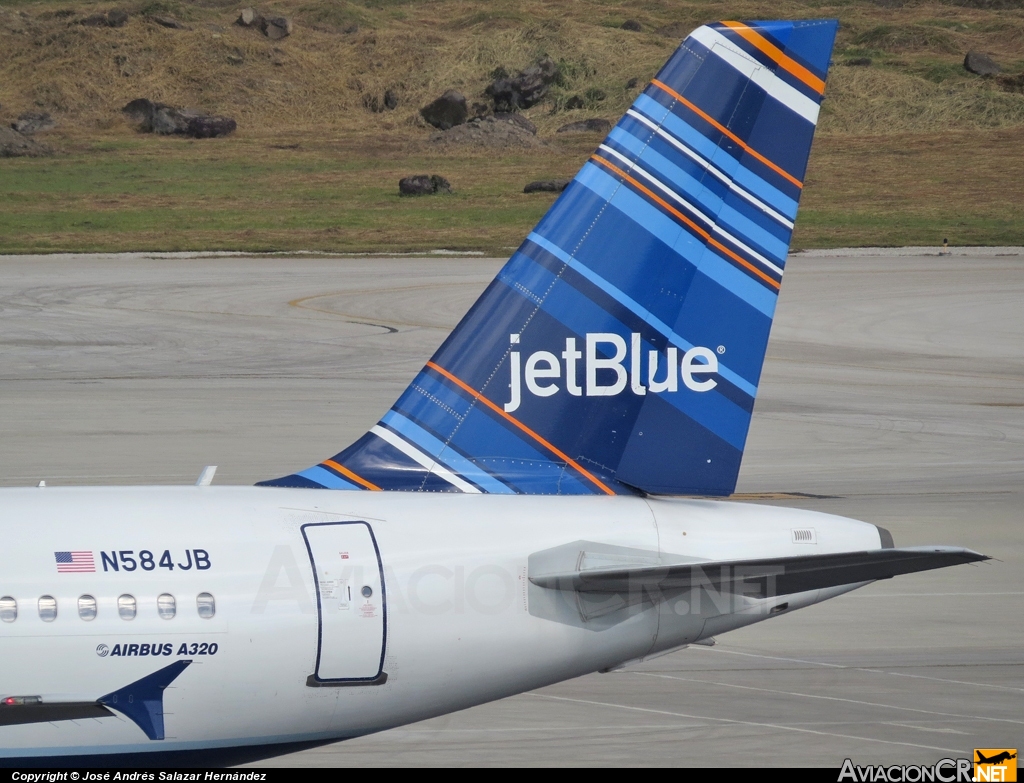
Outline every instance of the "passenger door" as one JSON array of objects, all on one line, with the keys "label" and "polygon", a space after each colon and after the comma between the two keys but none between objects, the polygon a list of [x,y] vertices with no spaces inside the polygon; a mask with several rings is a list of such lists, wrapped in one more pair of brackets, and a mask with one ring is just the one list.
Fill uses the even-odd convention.
[{"label": "passenger door", "polygon": [[319,628],[316,668],[307,680],[309,686],[380,684],[386,680],[383,665],[387,629],[385,585],[379,552],[370,525],[362,521],[303,524],[302,529],[314,574],[317,596]]}]

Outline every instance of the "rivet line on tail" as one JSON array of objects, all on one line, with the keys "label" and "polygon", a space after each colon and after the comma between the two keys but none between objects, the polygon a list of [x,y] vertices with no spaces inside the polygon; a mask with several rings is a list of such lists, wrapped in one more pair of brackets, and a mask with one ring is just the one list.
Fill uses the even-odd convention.
[{"label": "rivet line on tail", "polygon": [[802,189],[803,183],[770,160],[755,150],[705,112],[670,87],[655,78],[651,83],[678,100],[703,119],[740,146],[748,153],[796,186]]},{"label": "rivet line on tail", "polygon": [[781,284],[736,253],[710,236],[710,234],[652,191],[617,167],[602,158],[595,155],[590,160],[604,166],[627,181],[661,206],[666,209],[697,233],[707,242],[721,252],[725,254],[777,290],[781,288]]},{"label": "rivet line on tail", "polygon": [[432,369],[460,387],[475,399],[481,402],[535,440],[572,467],[609,496],[617,494],[599,479],[544,438],[521,422],[507,413],[494,403],[449,372],[432,361],[428,361],[426,366]]},{"label": "rivet line on tail", "polygon": [[321,465],[328,467],[354,481],[367,489],[374,491],[382,491],[380,487],[359,476],[350,470],[334,460],[329,459],[322,462]]}]

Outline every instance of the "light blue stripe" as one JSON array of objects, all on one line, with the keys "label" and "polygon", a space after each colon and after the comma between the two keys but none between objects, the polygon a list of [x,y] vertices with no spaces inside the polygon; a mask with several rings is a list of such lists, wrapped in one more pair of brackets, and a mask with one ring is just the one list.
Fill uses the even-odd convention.
[{"label": "light blue stripe", "polygon": [[713,252],[705,252],[706,247],[703,241],[653,206],[647,199],[636,194],[596,164],[587,163],[574,180],[614,205],[627,216],[654,236],[660,239],[704,273],[724,287],[730,292],[770,318],[774,315],[777,293],[768,289]]},{"label": "light blue stripe", "polygon": [[723,288],[733,293],[742,288],[755,288],[755,293],[761,297],[757,302],[741,296],[767,317],[773,319],[778,296],[754,281],[744,272],[725,261],[708,247],[698,265],[698,272],[710,278]]},{"label": "light blue stripe", "polygon": [[389,410],[380,420],[411,441],[462,478],[470,480],[490,494],[515,494],[514,490],[454,451],[414,422],[393,410]]},{"label": "light blue stripe", "polygon": [[648,96],[640,94],[632,107],[674,135],[679,140],[692,148],[740,185],[792,220],[796,220],[797,202],[743,166],[738,161],[664,106]]},{"label": "light blue stripe", "polygon": [[331,489],[359,490],[363,488],[342,478],[320,466],[315,466],[295,474]]},{"label": "light blue stripe", "polygon": [[[678,189],[698,202],[714,215],[718,213],[722,205],[722,199],[662,155],[651,148],[644,142],[631,133],[617,126],[610,132],[609,137],[637,158],[643,158],[649,168],[670,180]],[[639,127],[649,131],[646,127],[638,123]]]},{"label": "light blue stripe", "polygon": [[739,240],[751,241],[759,245],[767,255],[777,262],[784,263],[788,250],[788,245],[731,207],[726,206],[721,198],[706,186],[630,133],[617,127],[611,131],[610,138],[643,161],[645,170],[655,173],[669,182],[677,193],[687,196],[709,212],[712,223],[731,229]]},{"label": "light blue stripe", "polygon": [[[659,332],[675,345],[685,351],[695,346],[675,332],[664,322],[637,302],[561,249],[538,234],[531,232],[527,239],[558,258]],[[757,387],[724,365],[720,360],[719,367],[720,375],[752,397],[756,397]]]},{"label": "light blue stripe", "polygon": [[[704,239],[675,220],[662,213],[649,202],[634,195],[631,190],[605,169],[597,164],[588,161],[577,175],[574,181],[589,189],[602,200],[611,203],[617,199],[621,202],[624,198],[628,203],[617,207],[628,217],[696,267],[699,263],[704,251]],[[629,199],[630,195],[639,200],[639,204],[634,204]]]},{"label": "light blue stripe", "polygon": [[789,252],[789,241],[780,239],[764,229],[741,212],[728,204],[724,204],[718,216],[718,223],[729,230],[734,234],[751,241],[760,247],[764,254],[774,261],[780,266],[784,266]]},{"label": "light blue stripe", "polygon": [[[647,117],[657,125],[668,128],[681,141],[709,161],[713,158],[718,150],[718,146],[705,136],[674,116],[669,108],[644,94],[639,94],[632,107]],[[668,124],[674,120],[679,127],[677,131]],[[738,161],[733,160],[738,166]]]}]

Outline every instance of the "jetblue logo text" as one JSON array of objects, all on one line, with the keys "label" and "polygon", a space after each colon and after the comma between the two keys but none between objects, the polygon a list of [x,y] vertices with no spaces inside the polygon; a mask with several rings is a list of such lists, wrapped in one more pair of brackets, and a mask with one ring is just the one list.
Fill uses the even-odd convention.
[{"label": "jetblue logo text", "polygon": [[623,337],[614,333],[587,333],[581,351],[577,346],[577,338],[566,338],[564,351],[557,355],[549,351],[537,351],[530,354],[524,364],[519,350],[520,334],[511,334],[510,373],[510,400],[503,406],[506,412],[514,412],[521,404],[524,384],[528,393],[538,397],[549,397],[564,391],[571,395],[593,397],[618,395],[629,389],[630,393],[641,396],[651,393],[678,392],[681,380],[684,387],[695,392],[706,392],[716,388],[717,382],[712,376],[718,373],[718,358],[715,352],[705,347],[696,346],[682,353],[676,346],[670,346],[663,352],[650,350],[643,356],[641,334],[632,332],[629,347]]}]

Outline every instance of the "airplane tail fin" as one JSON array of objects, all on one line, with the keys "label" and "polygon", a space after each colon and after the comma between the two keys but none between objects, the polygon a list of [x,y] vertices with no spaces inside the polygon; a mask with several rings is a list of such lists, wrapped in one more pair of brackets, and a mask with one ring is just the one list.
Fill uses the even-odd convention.
[{"label": "airplane tail fin", "polygon": [[337,455],[309,469],[262,484],[276,486],[526,494],[623,494],[636,493],[729,495],[735,488],[838,24],[835,20],[724,22],[702,26],[685,39],[401,397],[371,431]]}]

